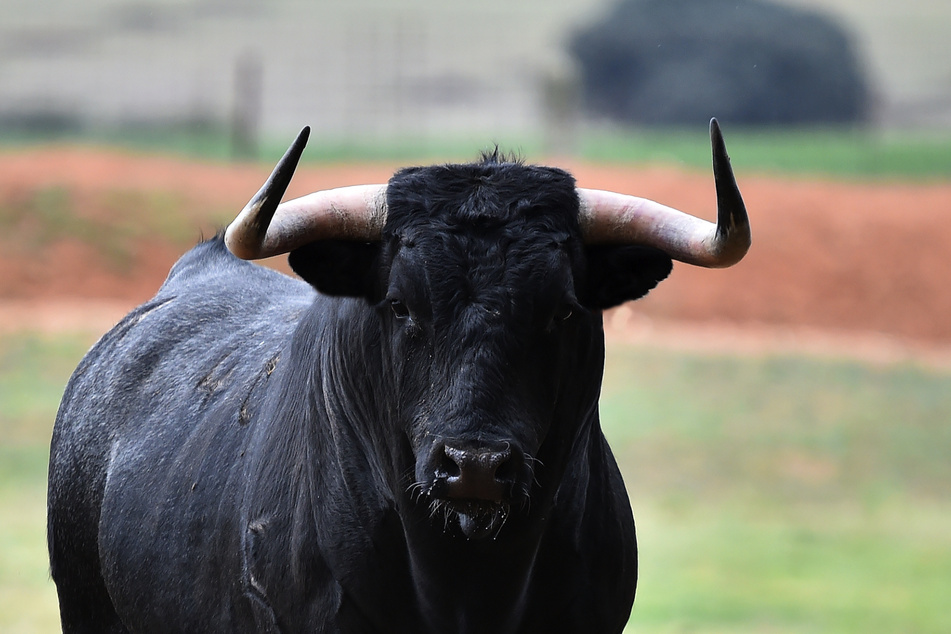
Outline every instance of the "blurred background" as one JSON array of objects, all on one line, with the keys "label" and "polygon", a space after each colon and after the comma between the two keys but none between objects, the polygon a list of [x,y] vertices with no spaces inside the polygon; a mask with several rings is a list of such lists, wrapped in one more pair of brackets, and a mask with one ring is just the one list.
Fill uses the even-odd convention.
[{"label": "blurred background", "polygon": [[643,632],[951,632],[951,323],[951,44],[951,4],[944,0],[524,0],[520,2],[163,0],[5,1],[0,4],[0,631],[57,632],[58,614],[45,554],[45,477],[51,424],[66,380],[86,349],[130,308],[153,294],[177,256],[226,224],[263,182],[273,162],[303,125],[313,126],[311,141],[289,195],[360,182],[383,182],[403,164],[470,160],[496,144],[526,159],[570,168],[581,185],[647,196],[711,219],[715,210],[707,123],[719,118],[752,219],[754,243],[748,259],[726,271],[697,270],[681,265],[649,297],[606,314],[608,355],[602,403],[602,421],[626,476],[637,520],[642,554],[639,591],[629,630]]},{"label": "blurred background", "polygon": [[511,2],[439,3],[427,0],[331,2],[179,0],[149,1],[91,0],[85,3],[9,0],[0,9],[0,128],[7,133],[62,135],[188,131],[192,133],[239,128],[245,144],[292,134],[306,121],[320,139],[347,145],[383,139],[435,144],[447,138],[525,138],[564,134],[562,119],[586,125],[610,123],[698,126],[714,112],[726,123],[753,124],[854,123],[889,129],[951,127],[951,68],[946,41],[951,8],[939,0],[917,0],[901,6],[882,1],[786,0],[782,2],[659,0],[563,0]]},{"label": "blurred background", "polygon": [[951,69],[946,40],[951,8],[939,0],[916,0],[902,7],[884,1],[786,0],[782,2],[661,0],[617,3],[610,0],[438,3],[427,0],[331,2],[178,0],[143,2],[91,0],[82,4],[9,0],[0,7],[0,128],[8,136],[140,136],[233,131],[239,151],[250,151],[264,139],[288,136],[308,122],[324,146],[414,142],[439,147],[448,139],[547,139],[558,147],[574,127],[608,124],[699,125],[713,110],[726,124],[861,124],[881,129],[951,127]]}]

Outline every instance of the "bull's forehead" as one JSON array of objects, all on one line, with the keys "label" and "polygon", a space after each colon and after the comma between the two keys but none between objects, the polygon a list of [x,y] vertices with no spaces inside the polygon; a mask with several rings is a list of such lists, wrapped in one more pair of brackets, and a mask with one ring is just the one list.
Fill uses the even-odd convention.
[{"label": "bull's forehead", "polygon": [[393,258],[390,284],[418,304],[422,301],[432,309],[433,316],[452,320],[472,306],[485,307],[487,314],[512,314],[526,318],[535,312],[536,304],[559,302],[565,294],[573,294],[573,270],[579,254],[578,201],[573,178],[566,172],[552,168],[489,161],[484,163],[411,168],[395,174],[387,189],[388,217],[383,236]]},{"label": "bull's forehead", "polygon": [[443,231],[506,233],[514,237],[525,231],[533,231],[539,234],[560,234],[579,235],[578,222],[579,205],[574,179],[566,172],[555,168],[524,165],[516,162],[495,162],[495,156],[482,163],[411,168],[400,171],[391,179],[387,189],[388,218],[386,231],[392,235],[407,237],[410,232]]}]

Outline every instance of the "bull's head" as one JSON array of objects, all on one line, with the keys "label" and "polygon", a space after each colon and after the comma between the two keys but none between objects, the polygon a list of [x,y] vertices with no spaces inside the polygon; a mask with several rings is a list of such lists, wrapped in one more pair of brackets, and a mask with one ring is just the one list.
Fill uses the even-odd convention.
[{"label": "bull's head", "polygon": [[358,186],[318,192],[280,204],[308,136],[305,128],[273,172],[269,180],[226,231],[226,244],[236,256],[250,260],[289,252],[292,268],[317,289],[328,294],[364,297],[379,315],[388,396],[416,461],[408,496],[472,539],[495,535],[507,518],[523,514],[536,483],[558,485],[573,447],[586,441],[582,430],[595,418],[604,352],[600,310],[643,295],[670,273],[671,259],[706,267],[726,267],[739,261],[750,246],[749,224],[716,120],[710,122],[719,217],[716,225],[642,198],[576,187],[572,177],[559,169],[521,165],[492,155],[475,164],[412,168],[398,172],[387,185]]}]

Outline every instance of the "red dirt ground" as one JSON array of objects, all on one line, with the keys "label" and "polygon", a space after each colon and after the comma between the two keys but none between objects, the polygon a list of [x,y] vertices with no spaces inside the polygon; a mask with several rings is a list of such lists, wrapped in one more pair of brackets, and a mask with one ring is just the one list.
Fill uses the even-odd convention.
[{"label": "red dirt ground", "polygon": [[[741,173],[737,176],[751,216],[754,244],[747,258],[733,269],[710,271],[682,265],[646,299],[608,317],[615,330],[640,338],[655,332],[676,340],[699,325],[717,332],[784,333],[797,346],[790,332],[816,334],[809,341],[848,342],[849,337],[901,343],[919,350],[951,350],[951,264],[951,183],[848,183]],[[133,257],[118,271],[108,266],[88,241],[60,237],[36,252],[8,248],[0,257],[0,319],[31,322],[83,320],[90,310],[115,314],[151,296],[186,245],[138,236]],[[99,150],[68,148],[47,148],[0,156],[0,203],[41,188],[62,187],[73,192],[81,214],[93,217],[102,212],[91,206],[103,191],[173,192],[194,208],[239,210],[264,180],[270,166],[209,164]],[[582,186],[615,190],[645,196],[712,220],[715,214],[712,175],[667,168],[607,167],[576,163],[568,166]],[[289,197],[326,187],[386,180],[397,165],[302,167],[292,184]],[[192,211],[181,219],[195,235],[211,233],[228,219]]]}]

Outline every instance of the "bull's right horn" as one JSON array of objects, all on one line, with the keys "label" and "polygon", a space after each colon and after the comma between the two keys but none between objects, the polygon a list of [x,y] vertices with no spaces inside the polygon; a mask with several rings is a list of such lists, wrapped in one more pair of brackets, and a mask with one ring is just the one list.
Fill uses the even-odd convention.
[{"label": "bull's right horn", "polygon": [[581,206],[580,220],[585,241],[591,243],[641,244],[653,246],[664,251],[672,258],[693,265],[718,268],[730,266],[740,261],[749,249],[751,242],[749,219],[734,177],[721,131],[716,119],[711,119],[710,127],[718,213],[717,224],[712,223],[647,199],[607,191],[584,189],[578,189]]},{"label": "bull's right horn", "polygon": [[287,202],[280,203],[298,163],[309,136],[309,127],[305,127],[277,165],[266,183],[229,226],[225,233],[225,245],[236,256],[243,259],[259,259],[286,253],[313,241],[324,239],[342,239],[372,241],[379,240],[386,217],[385,185],[359,185],[315,192]]}]

